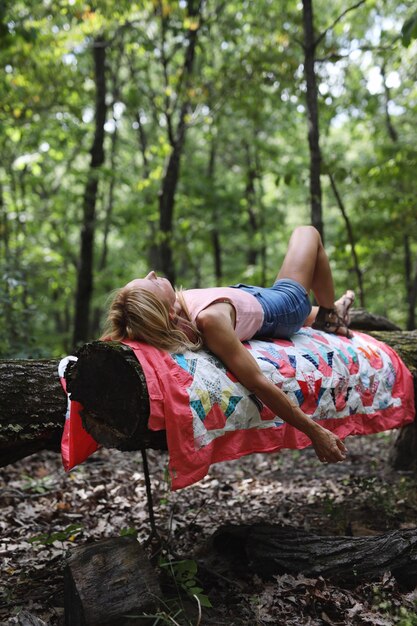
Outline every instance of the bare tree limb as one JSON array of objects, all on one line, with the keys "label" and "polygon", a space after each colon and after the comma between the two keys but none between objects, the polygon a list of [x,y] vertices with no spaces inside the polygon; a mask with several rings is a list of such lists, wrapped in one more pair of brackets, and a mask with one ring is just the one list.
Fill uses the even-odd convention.
[{"label": "bare tree limb", "polygon": [[374,52],[380,52],[391,51],[393,46],[399,39],[399,37],[395,37],[390,45],[382,46],[360,46],[355,48],[346,54],[332,54],[326,57],[316,57],[316,63],[333,62],[337,62],[345,59],[349,59],[352,53],[360,51],[361,52],[365,52],[369,51]]},{"label": "bare tree limb", "polygon": [[318,37],[315,41],[315,47],[317,47],[321,41],[325,38],[326,34],[335,27],[336,24],[340,21],[350,12],[358,8],[362,5],[366,3],[367,0],[359,0],[357,3],[349,7],[338,16],[329,27],[326,28]]},{"label": "bare tree limb", "polygon": [[359,292],[359,299],[361,307],[365,307],[364,296],[363,279],[358,257],[356,251],[355,240],[352,227],[345,207],[342,199],[340,195],[335,181],[333,176],[330,172],[328,175],[335,198],[340,209],[345,223],[353,260],[355,272],[357,276]]}]

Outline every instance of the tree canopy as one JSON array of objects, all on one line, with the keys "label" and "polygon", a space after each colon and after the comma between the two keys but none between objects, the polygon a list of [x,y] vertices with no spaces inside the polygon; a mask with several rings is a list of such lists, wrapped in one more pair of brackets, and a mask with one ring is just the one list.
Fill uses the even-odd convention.
[{"label": "tree canopy", "polygon": [[[101,1],[4,0],[0,9],[0,150],[0,269],[2,280],[0,295],[0,351],[3,356],[49,356],[72,350],[74,341],[98,337],[109,292],[153,266],[186,288],[242,281],[264,285],[273,282],[293,226],[312,222],[310,180],[306,54],[313,53],[320,140],[323,233],[339,291],[348,286],[359,291],[362,305],[406,327],[414,329],[417,293],[416,126],[417,15],[411,0],[313,1],[314,50],[305,46],[305,2],[184,0]],[[78,312],[85,324],[83,330],[74,334]]]}]

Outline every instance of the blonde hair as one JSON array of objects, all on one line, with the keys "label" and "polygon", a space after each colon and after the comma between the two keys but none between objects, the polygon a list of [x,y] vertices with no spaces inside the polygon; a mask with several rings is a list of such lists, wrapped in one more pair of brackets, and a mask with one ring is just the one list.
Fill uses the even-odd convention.
[{"label": "blonde hair", "polygon": [[[202,347],[203,343],[201,334],[191,319],[182,293],[178,291],[178,300],[185,314],[186,318],[171,317],[167,306],[151,291],[136,287],[124,287],[116,293],[110,306],[104,330],[101,339],[120,341],[125,339],[143,341],[153,346],[171,352],[183,352],[187,350],[197,350]],[[184,330],[178,327],[178,318],[183,327],[189,330],[194,339],[190,339]]]}]

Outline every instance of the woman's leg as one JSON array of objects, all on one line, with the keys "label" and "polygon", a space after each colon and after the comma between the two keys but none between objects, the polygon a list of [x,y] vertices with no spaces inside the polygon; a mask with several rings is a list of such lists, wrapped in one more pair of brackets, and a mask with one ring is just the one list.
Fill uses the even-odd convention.
[{"label": "woman's leg", "polygon": [[334,305],[335,297],[333,280],[330,265],[318,231],[313,226],[302,226],[295,229],[290,239],[286,255],[276,280],[287,278],[297,281],[308,291],[312,290],[319,305],[331,309]]},{"label": "woman's leg", "polygon": [[[290,278],[303,285],[308,292],[312,290],[319,305],[324,309],[335,309],[336,313],[332,320],[331,316],[327,319],[322,309],[321,316],[325,321],[337,321],[330,325],[342,334],[350,335],[346,327],[348,320],[348,313],[355,297],[354,292],[348,291],[335,303],[334,283],[328,258],[323,246],[320,235],[313,226],[303,226],[295,229],[290,239],[285,259],[276,279]],[[311,313],[305,321],[306,326],[312,325],[316,320],[319,307],[313,307]],[[341,320],[343,325],[338,325]]]}]

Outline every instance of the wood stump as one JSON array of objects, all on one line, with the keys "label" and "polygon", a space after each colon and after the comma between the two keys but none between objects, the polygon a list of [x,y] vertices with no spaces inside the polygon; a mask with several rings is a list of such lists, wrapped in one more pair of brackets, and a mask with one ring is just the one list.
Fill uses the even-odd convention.
[{"label": "wood stump", "polygon": [[157,577],[141,546],[134,537],[127,536],[104,540],[76,548],[71,553],[67,561],[64,577],[65,585],[65,626],[122,626],[126,624],[133,626],[136,622],[125,615],[139,615],[147,611],[153,612],[157,608],[158,600],[162,596]]}]

